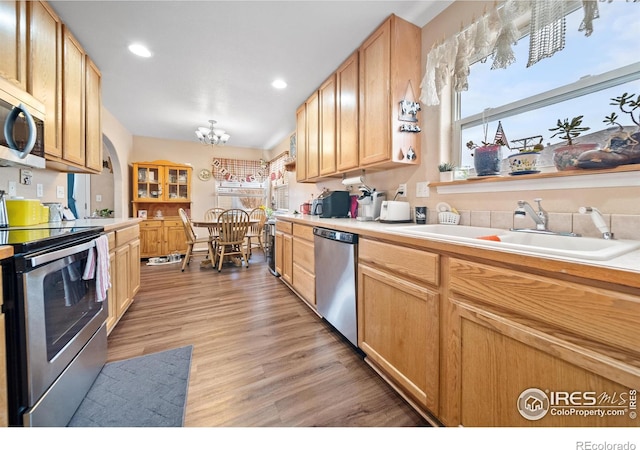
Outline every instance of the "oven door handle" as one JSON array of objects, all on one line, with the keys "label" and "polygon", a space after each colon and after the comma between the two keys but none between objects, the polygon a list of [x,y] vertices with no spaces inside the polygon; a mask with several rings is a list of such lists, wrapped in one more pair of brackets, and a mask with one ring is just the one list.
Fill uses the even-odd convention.
[{"label": "oven door handle", "polygon": [[27,265],[33,268],[43,264],[70,256],[95,247],[95,243],[92,239],[92,241],[81,244],[75,246],[41,254],[36,256],[25,258]]}]

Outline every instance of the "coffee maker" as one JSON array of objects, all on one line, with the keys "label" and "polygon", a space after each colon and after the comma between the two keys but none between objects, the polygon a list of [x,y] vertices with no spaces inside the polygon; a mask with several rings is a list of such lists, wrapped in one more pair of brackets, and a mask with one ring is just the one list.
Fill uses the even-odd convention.
[{"label": "coffee maker", "polygon": [[374,189],[369,188],[365,186],[359,188],[361,195],[357,198],[358,208],[357,220],[362,221],[371,221],[375,220],[380,216],[381,206],[382,202],[385,200],[386,196],[384,192],[379,192]]}]

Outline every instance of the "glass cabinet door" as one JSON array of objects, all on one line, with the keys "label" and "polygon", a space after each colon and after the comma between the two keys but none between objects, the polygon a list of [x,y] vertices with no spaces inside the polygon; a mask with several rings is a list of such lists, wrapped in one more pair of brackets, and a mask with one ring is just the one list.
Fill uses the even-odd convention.
[{"label": "glass cabinet door", "polygon": [[162,197],[162,186],[161,173],[158,167],[141,167],[139,166],[137,170],[137,184],[138,188],[137,197],[140,199],[157,199]]},{"label": "glass cabinet door", "polygon": [[183,200],[189,198],[189,174],[187,169],[173,168],[169,167],[167,171],[168,200]]}]

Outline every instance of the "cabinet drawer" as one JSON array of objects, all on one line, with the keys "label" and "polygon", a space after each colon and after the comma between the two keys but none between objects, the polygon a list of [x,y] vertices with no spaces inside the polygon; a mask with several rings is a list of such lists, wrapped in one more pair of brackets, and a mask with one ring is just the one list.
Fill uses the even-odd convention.
[{"label": "cabinet drawer", "polygon": [[140,228],[144,229],[151,228],[161,228],[162,226],[162,221],[158,220],[145,220],[140,223]]},{"label": "cabinet drawer", "polygon": [[169,219],[171,220],[164,220],[164,227],[182,227],[182,222],[179,220],[173,220]]},{"label": "cabinet drawer", "polygon": [[294,225],[290,222],[285,222],[278,220],[276,222],[276,231],[279,231],[284,233],[291,234],[292,232],[292,225]]},{"label": "cabinet drawer", "polygon": [[300,238],[305,239],[309,241],[314,241],[313,229],[312,227],[298,224],[294,223],[293,226],[293,235]]},{"label": "cabinet drawer", "polygon": [[292,268],[293,276],[293,287],[306,301],[315,306],[315,276],[296,263],[294,263]]},{"label": "cabinet drawer", "polygon": [[415,249],[363,239],[359,240],[358,255],[359,261],[364,262],[380,267],[397,274],[421,282],[427,282],[435,285],[439,285],[439,255]]},{"label": "cabinet drawer", "polygon": [[308,271],[313,274],[315,274],[315,268],[314,247],[313,243],[304,240],[296,237],[293,237],[293,262],[302,266]]},{"label": "cabinet drawer", "polygon": [[486,305],[490,305],[509,311],[517,320],[528,324],[537,323],[536,328],[547,329],[551,334],[556,330],[561,330],[563,334],[573,336],[572,340],[576,342],[587,340],[597,347],[604,345],[628,351],[640,356],[640,336],[637,332],[640,327],[640,297],[590,286],[523,273],[455,259],[450,259],[450,288],[453,293],[461,295]]},{"label": "cabinet drawer", "polygon": [[139,238],[140,233],[140,229],[137,224],[133,226],[117,230],[116,231],[116,246],[119,247],[124,244],[128,243],[128,242],[133,240]]}]

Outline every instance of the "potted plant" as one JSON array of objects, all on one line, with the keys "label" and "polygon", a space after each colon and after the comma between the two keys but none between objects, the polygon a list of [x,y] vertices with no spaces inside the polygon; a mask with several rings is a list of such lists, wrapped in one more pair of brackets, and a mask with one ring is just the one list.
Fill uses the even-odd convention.
[{"label": "potted plant", "polygon": [[578,169],[578,157],[586,151],[599,148],[598,144],[592,143],[574,144],[573,140],[579,137],[581,133],[590,129],[589,127],[582,127],[583,114],[572,118],[570,122],[568,118],[563,119],[565,120],[558,119],[556,127],[548,129],[554,133],[550,138],[558,137],[566,143],[554,149],[554,165],[558,171],[574,170]]},{"label": "potted plant", "polygon": [[502,153],[501,149],[507,142],[501,123],[499,120],[498,125],[493,144],[487,142],[487,130],[486,126],[484,127],[485,133],[485,138],[482,142],[482,146],[476,145],[473,141],[469,141],[466,145],[473,153],[474,161],[474,167],[477,176],[491,176],[500,175],[502,162]]},{"label": "potted plant", "polygon": [[[511,155],[507,158],[511,176],[512,175],[520,175],[538,173],[537,165],[540,152],[544,149],[544,145],[542,144],[543,138],[540,134],[535,136],[513,140],[514,143],[522,143],[521,147],[517,147],[518,153]],[[529,142],[538,139],[537,143],[531,146]]]},{"label": "potted plant", "polygon": [[453,171],[455,167],[453,163],[445,162],[447,163],[443,163],[439,164],[438,169],[440,173],[440,180],[441,182],[445,182],[452,181],[453,179]]},{"label": "potted plant", "polygon": [[640,114],[636,117],[636,112],[640,107],[640,93],[634,98],[635,94],[624,93],[623,95],[611,99],[611,105],[617,105],[622,112],[629,115],[636,128],[627,131],[618,120],[618,115],[613,111],[609,116],[605,116],[604,122],[611,125],[617,125],[618,128],[609,136],[604,149],[598,149],[585,152],[580,155],[578,159],[578,166],[582,168],[608,168],[620,165],[640,163],[640,123]]}]

